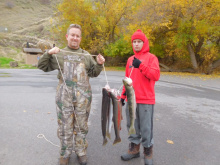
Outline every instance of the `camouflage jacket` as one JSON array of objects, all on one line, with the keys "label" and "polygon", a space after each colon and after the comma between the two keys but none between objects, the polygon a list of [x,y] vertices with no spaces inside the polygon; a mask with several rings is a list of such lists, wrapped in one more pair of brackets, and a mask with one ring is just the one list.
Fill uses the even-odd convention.
[{"label": "camouflage jacket", "polygon": [[58,69],[58,79],[62,78],[61,77],[61,72],[60,74],[59,66],[60,65],[61,70],[63,73],[64,60],[64,56],[68,55],[73,55],[73,54],[69,52],[76,52],[76,55],[82,57],[83,55],[83,60],[81,61],[84,65],[87,72],[88,77],[97,77],[100,73],[102,70],[102,65],[96,63],[96,62],[92,56],[86,51],[80,48],[76,50],[72,49],[68,48],[70,47],[65,47],[67,48],[61,49],[64,51],[61,51],[57,54],[56,55],[59,63],[60,64],[58,65],[55,55],[56,54],[51,55],[50,55],[46,52],[42,55],[38,62],[38,68],[46,72],[52,71]]}]

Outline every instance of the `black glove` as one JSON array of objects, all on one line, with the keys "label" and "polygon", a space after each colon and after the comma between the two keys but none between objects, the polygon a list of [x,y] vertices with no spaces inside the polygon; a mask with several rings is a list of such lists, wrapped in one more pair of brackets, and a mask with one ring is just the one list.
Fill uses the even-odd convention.
[{"label": "black glove", "polygon": [[142,62],[138,59],[134,57],[134,59],[132,63],[132,64],[134,67],[135,68],[139,68],[139,67],[141,63]]},{"label": "black glove", "polygon": [[124,101],[126,100],[121,98],[120,100],[122,104],[123,107],[125,105]]}]

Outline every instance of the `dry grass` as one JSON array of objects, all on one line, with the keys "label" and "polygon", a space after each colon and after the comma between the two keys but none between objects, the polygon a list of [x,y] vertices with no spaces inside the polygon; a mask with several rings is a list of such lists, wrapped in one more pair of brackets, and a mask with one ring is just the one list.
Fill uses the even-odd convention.
[{"label": "dry grass", "polygon": [[8,28],[8,32],[0,32],[0,57],[8,57],[13,59],[17,61],[24,61],[24,57],[25,55],[22,51],[22,45],[27,42],[35,44],[41,39],[49,39],[50,33],[50,23],[49,19],[52,17],[54,8],[56,3],[61,0],[52,0],[54,1],[48,0],[4,0],[0,2],[0,29]]},{"label": "dry grass", "polygon": [[191,73],[175,72],[161,72],[161,75],[166,75],[178,77],[183,78],[192,77],[196,77],[201,79],[202,80],[215,79],[219,79],[220,77],[220,72],[216,72],[211,75],[201,74]]},{"label": "dry grass", "polygon": [[[7,27],[10,32],[15,32],[18,30],[22,30],[22,29],[31,27],[34,24],[40,21],[53,15],[53,4],[47,4],[47,5],[42,3],[42,0],[18,0],[14,1],[10,0],[6,0],[4,1],[0,1],[0,11],[1,9],[0,16],[1,22],[0,26],[5,27]],[[8,6],[12,6],[13,7],[8,7]],[[53,1],[54,2],[57,0]]]}]

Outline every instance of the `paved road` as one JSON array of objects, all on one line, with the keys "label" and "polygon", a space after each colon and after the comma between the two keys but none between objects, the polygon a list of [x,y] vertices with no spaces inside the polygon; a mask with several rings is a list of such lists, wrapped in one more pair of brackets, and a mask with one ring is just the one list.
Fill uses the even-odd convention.
[{"label": "paved road", "polygon": [[[154,149],[154,161],[155,165],[218,165],[220,161],[219,153],[220,149],[220,79],[202,80],[198,77],[184,77],[165,75],[161,75],[160,81],[156,82],[156,100],[154,120],[154,138],[155,142]],[[57,165],[59,154],[59,148],[51,144],[44,139],[36,137],[42,133],[48,140],[59,146],[59,141],[56,135],[57,125],[55,107],[55,93],[57,82],[56,76],[57,72],[45,73],[39,70],[32,70],[0,69],[0,165]],[[121,161],[120,155],[127,151],[128,146],[127,133],[125,127],[126,123],[125,118],[122,122],[122,127],[121,134],[122,142],[113,146],[114,134],[112,129],[112,138],[105,147],[102,146],[101,124],[100,118],[101,106],[101,88],[105,86],[106,82],[103,71],[98,78],[93,78],[90,80],[93,91],[93,99],[91,113],[89,120],[89,132],[87,137],[89,142],[88,155],[88,165],[144,165],[143,154],[140,158],[126,162]],[[108,80],[111,87],[119,89],[122,84],[123,72],[109,72],[107,74]],[[71,165],[78,165],[75,154],[71,154]],[[143,152],[141,147],[141,153]]]}]

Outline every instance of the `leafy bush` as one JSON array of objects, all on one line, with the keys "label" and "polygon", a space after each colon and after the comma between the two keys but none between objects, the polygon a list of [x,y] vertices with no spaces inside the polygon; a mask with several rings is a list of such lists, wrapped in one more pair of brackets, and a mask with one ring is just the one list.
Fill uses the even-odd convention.
[{"label": "leafy bush", "polygon": [[164,58],[165,57],[165,53],[164,48],[162,44],[155,43],[151,48],[150,46],[150,52],[157,56],[157,57]]},{"label": "leafy bush", "polygon": [[6,67],[6,68],[10,67],[10,62],[15,60],[13,60],[13,59],[5,57],[0,57],[0,67]]},{"label": "leafy bush", "polygon": [[124,57],[125,56],[129,56],[133,54],[133,52],[132,48],[131,43],[129,43],[122,38],[121,38],[115,42],[108,45],[107,46],[104,50],[104,54],[107,56],[115,57],[118,56]]}]

